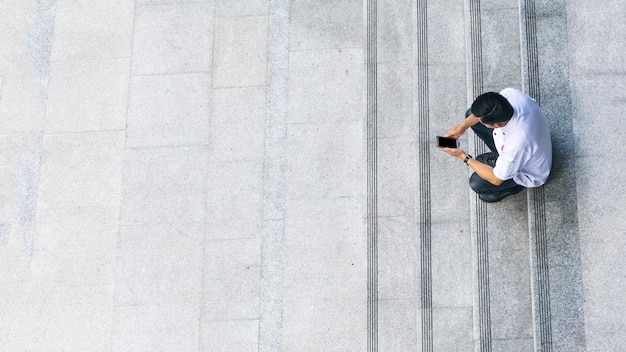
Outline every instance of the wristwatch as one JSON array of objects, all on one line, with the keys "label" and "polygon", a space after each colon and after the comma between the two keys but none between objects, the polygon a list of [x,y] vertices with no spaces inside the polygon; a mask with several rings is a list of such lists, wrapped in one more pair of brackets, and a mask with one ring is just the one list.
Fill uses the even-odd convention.
[{"label": "wristwatch", "polygon": [[469,160],[469,159],[473,158],[471,155],[467,154],[463,162],[467,165]]}]

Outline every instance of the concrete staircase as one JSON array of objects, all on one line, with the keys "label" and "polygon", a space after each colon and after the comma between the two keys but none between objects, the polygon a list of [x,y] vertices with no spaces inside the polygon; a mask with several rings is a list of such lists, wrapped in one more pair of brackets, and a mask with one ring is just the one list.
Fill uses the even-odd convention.
[{"label": "concrete staircase", "polygon": [[[0,9],[0,163],[0,351],[564,351],[626,351],[625,301],[626,192],[622,113],[626,110],[625,6],[621,1],[561,0],[347,0],[341,1],[267,0],[109,0],[103,1],[7,0]],[[518,86],[539,101],[551,124],[554,149],[553,172],[547,184],[492,204],[482,203],[468,188],[469,168],[435,148],[433,138],[458,123],[475,95]],[[474,156],[486,149],[469,131],[460,142]]]},{"label": "concrete staircase", "polygon": [[[400,97],[412,94],[415,107],[417,146],[416,228],[412,233],[418,238],[416,255],[418,283],[418,350],[465,350],[488,351],[586,351],[582,273],[576,206],[576,168],[572,159],[576,146],[571,138],[573,125],[567,56],[557,54],[568,51],[566,3],[554,4],[538,1],[471,1],[419,3],[412,13],[417,18],[414,60],[414,87],[403,86],[398,79],[392,94],[378,95],[379,118],[386,119],[384,107]],[[554,146],[554,165],[551,179],[547,185],[493,205],[484,204],[474,195],[457,194],[457,189],[467,189],[450,172],[461,167],[446,160],[431,147],[432,136],[456,124],[473,98],[486,91],[498,91],[507,86],[521,87],[541,104],[551,122]],[[383,14],[401,20],[409,13],[409,4],[369,4]],[[378,30],[379,42],[403,37],[397,27],[392,28],[383,24]],[[458,278],[468,274],[469,248],[471,249],[473,303],[469,302],[470,283]],[[460,86],[458,79],[463,71],[466,64],[467,101],[459,99]],[[469,149],[475,156],[485,151],[482,142],[469,136]],[[379,328],[382,343],[398,337],[397,325],[392,323],[394,333]],[[379,273],[379,277],[402,271],[406,262]],[[385,193],[391,203],[409,191],[400,187],[395,196]],[[382,302],[378,310],[383,312],[398,301]],[[458,34],[459,24],[465,22],[465,43]],[[473,311],[473,332],[470,338],[468,314]],[[409,149],[406,144],[397,147],[395,157]],[[377,345],[383,350],[394,350],[394,343]],[[389,219],[381,220],[377,226],[383,232]],[[471,230],[471,248],[467,241],[467,222]],[[396,59],[393,66],[400,71],[403,63]],[[379,181],[393,177],[384,173],[378,175]],[[386,262],[385,255],[394,256],[383,252],[378,257]],[[379,61],[378,69],[386,69],[386,64]],[[378,161],[390,154],[385,149]],[[390,75],[379,75],[385,81]],[[379,207],[384,208],[385,202],[378,202]]]}]

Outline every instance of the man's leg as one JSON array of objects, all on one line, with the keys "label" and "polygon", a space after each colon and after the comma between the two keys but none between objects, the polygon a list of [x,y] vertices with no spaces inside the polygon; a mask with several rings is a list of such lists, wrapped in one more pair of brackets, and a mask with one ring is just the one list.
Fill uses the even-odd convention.
[{"label": "man's leg", "polygon": [[487,127],[482,124],[483,123],[479,123],[471,127],[475,134],[485,143],[492,153],[499,155],[497,151],[493,137],[493,129]]},{"label": "man's leg", "polygon": [[470,178],[469,182],[470,186],[479,196],[483,200],[487,202],[496,202],[509,195],[513,195],[522,191],[524,187],[517,184],[511,179],[503,182],[500,186],[496,186],[483,179],[477,174],[473,173]]}]

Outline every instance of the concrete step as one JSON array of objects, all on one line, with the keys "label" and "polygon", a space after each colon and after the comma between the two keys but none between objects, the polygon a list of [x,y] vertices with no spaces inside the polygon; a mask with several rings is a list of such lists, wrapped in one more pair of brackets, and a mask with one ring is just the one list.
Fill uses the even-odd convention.
[{"label": "concrete step", "polygon": [[565,6],[555,6],[544,1],[522,0],[520,4],[523,89],[538,101],[550,122],[553,142],[553,166],[550,180],[545,186],[528,191],[529,230],[535,347],[535,351],[581,351],[585,348],[582,342],[585,338],[583,309],[584,303],[577,212],[577,200],[574,192],[576,168],[570,155],[575,155],[572,125],[571,93],[568,82],[569,72],[567,57],[557,54],[567,51]]},{"label": "concrete step", "polygon": [[[619,228],[625,222],[612,205],[616,200],[610,198],[597,198],[597,194],[623,195],[623,180],[612,175],[623,173],[624,162],[615,162],[616,155],[621,155],[624,149],[621,145],[610,151],[595,147],[603,137],[595,134],[585,127],[589,122],[585,117],[612,114],[597,106],[623,109],[623,90],[608,87],[623,84],[623,78],[610,83],[602,76],[622,77],[613,73],[624,71],[623,60],[616,59],[613,55],[625,51],[624,42],[611,40],[610,35],[623,35],[623,29],[611,28],[626,11],[622,3],[616,2],[605,4],[607,11],[590,15],[592,4],[565,1],[557,3],[540,0],[521,2],[522,16],[527,21],[528,55],[526,88],[538,98],[551,123],[554,152],[554,165],[550,181],[540,190],[529,195],[529,201],[533,271],[533,281],[537,351],[597,351],[622,350],[626,344],[626,336],[623,332],[623,322],[618,322],[608,311],[624,311],[623,288],[623,275],[609,268],[623,267],[624,262],[621,255],[606,255],[618,248],[624,248],[624,237]],[[606,165],[612,165],[617,169],[604,172]],[[591,43],[612,43],[610,48]],[[597,233],[602,233],[602,244],[598,245]],[[601,186],[588,188],[590,181]],[[600,216],[594,209],[603,209]],[[572,49],[572,55],[562,55]],[[583,27],[585,35],[580,35]]]},{"label": "concrete step", "polygon": [[[614,135],[623,136],[626,132],[625,124],[613,123],[615,116],[620,116],[626,106],[626,64],[623,58],[626,51],[626,44],[623,40],[626,30],[623,19],[626,14],[625,2],[613,0],[604,2],[602,8],[590,0],[578,1],[567,0],[565,4],[567,15],[567,27],[569,70],[569,86],[571,91],[572,135],[563,137],[574,140],[574,154],[567,154],[567,160],[575,166],[575,186],[584,304],[585,337],[580,343],[589,351],[615,351],[624,350],[626,345],[626,331],[624,323],[626,277],[624,273],[626,258],[623,254],[626,247],[626,219],[623,206],[626,202],[626,165],[624,158],[626,147],[623,143],[613,143],[609,137]],[[578,279],[574,276],[570,281]]]},{"label": "concrete step", "polygon": [[[457,177],[468,169],[439,151],[431,150],[432,136],[442,133],[463,119],[463,113],[476,95],[487,90],[499,90],[507,86],[522,87],[518,2],[483,4],[477,2],[448,1],[411,8],[410,4],[377,3],[378,14],[384,14],[377,21],[378,47],[376,51],[378,140],[378,216],[379,244],[378,261],[379,305],[378,346],[387,351],[415,344],[425,350],[512,350],[532,350],[533,342],[528,231],[526,198],[517,196],[495,205],[486,206],[468,190],[466,177]],[[406,52],[406,37],[413,26],[416,39],[413,56]],[[478,31],[479,36],[465,43],[463,25],[465,18],[469,18],[468,32]],[[472,146],[476,155],[484,148],[472,139],[470,131],[461,144]],[[415,325],[407,323],[406,309],[414,306],[418,313]],[[468,88],[464,91],[461,79],[468,66]],[[418,144],[412,145],[407,135],[413,133]],[[414,246],[414,252],[404,252],[406,246]],[[414,211],[410,206],[412,193],[415,204]],[[415,332],[417,326],[417,342],[410,338]],[[412,217],[418,220],[414,226],[408,220]],[[481,30],[481,19],[489,24]]]},{"label": "concrete step", "polygon": [[[530,281],[530,263],[528,259],[528,212],[526,200],[521,193],[496,204],[486,204],[473,196],[472,207],[472,234],[475,251],[474,269],[476,273],[475,290],[475,350],[480,351],[533,351],[533,326]],[[517,1],[468,1],[469,36],[468,81],[471,85],[467,95],[469,104],[478,95],[487,91],[499,91],[506,87],[521,87],[520,19]],[[486,149],[481,141],[473,137],[474,155],[481,153]]]},{"label": "concrete step", "polygon": [[[464,9],[462,1],[450,0],[425,5],[412,2],[371,1],[371,9],[376,11],[377,48],[375,52],[376,82],[368,82],[376,92],[377,152],[377,200],[378,258],[377,347],[380,351],[433,350],[469,350],[473,349],[471,246],[467,184],[465,177],[459,177],[467,170],[444,153],[432,147],[434,135],[443,133],[462,119],[466,107],[464,83],[465,59],[463,28]],[[450,168],[456,168],[457,173],[450,172]]]}]

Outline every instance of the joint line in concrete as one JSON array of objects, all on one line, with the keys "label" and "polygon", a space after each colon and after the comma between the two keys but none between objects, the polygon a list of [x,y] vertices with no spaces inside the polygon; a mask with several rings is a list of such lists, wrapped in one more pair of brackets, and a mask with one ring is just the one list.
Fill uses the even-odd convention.
[{"label": "joint line in concrete", "polygon": [[[535,347],[537,351],[548,352],[552,351],[552,336],[548,257],[548,241],[547,236],[544,189],[541,187],[530,190],[528,194],[529,226],[531,245],[531,258],[533,262],[532,282],[533,315]],[[535,0],[520,0],[520,7],[521,37],[522,49],[525,53],[522,57],[522,75],[526,93],[540,103],[540,88],[538,54],[537,34],[535,4]]]},{"label": "joint line in concrete", "polygon": [[288,83],[288,46],[289,0],[270,0],[269,13],[268,80],[264,169],[263,230],[262,253],[262,280],[260,304],[259,339],[259,352],[280,351],[282,346],[283,292],[283,243],[285,228],[285,175],[287,95]]},{"label": "joint line in concrete", "polygon": [[433,352],[433,327],[432,304],[432,262],[431,251],[432,245],[430,177],[430,153],[429,102],[428,57],[428,35],[427,0],[417,1],[416,22],[417,36],[416,59],[416,81],[418,132],[418,150],[419,166],[418,172],[420,176],[419,189],[419,203],[420,259],[421,325],[422,351]]},{"label": "joint line in concrete", "polygon": [[[492,350],[491,323],[489,279],[488,238],[487,205],[474,193],[474,223],[473,236],[475,236],[476,250],[475,262],[477,279],[476,290],[476,303],[478,307],[474,316],[475,324],[476,350],[488,352]],[[466,0],[466,8],[469,14],[469,19],[468,68],[469,79],[468,86],[469,100],[471,101],[477,96],[481,94],[483,89],[482,44],[481,13],[480,0]],[[478,138],[474,138],[474,148],[475,156],[485,152],[484,143]]]},{"label": "joint line in concrete", "polygon": [[368,276],[367,286],[368,292],[367,317],[367,352],[374,352],[378,350],[378,253],[377,244],[378,240],[377,215],[377,0],[368,0],[366,4],[366,40],[367,100],[367,219],[367,248],[368,264],[367,268]]}]

